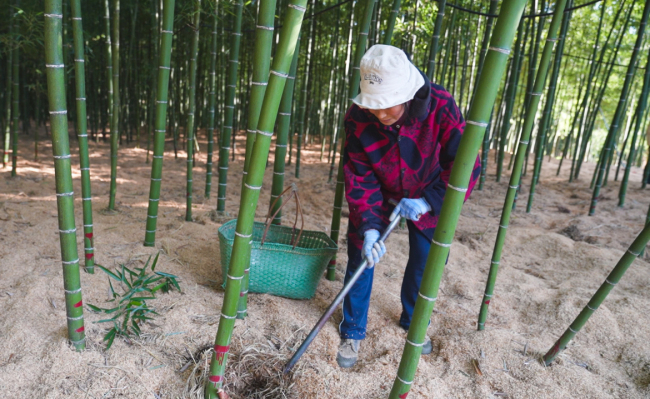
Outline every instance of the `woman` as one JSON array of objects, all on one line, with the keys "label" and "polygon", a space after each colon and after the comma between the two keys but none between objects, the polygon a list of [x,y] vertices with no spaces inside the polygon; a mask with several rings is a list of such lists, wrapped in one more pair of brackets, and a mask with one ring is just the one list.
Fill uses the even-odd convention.
[{"label": "woman", "polygon": [[[356,363],[361,340],[365,338],[374,267],[386,251],[384,244],[379,241],[380,233],[394,217],[406,217],[409,233],[409,255],[401,290],[402,313],[399,322],[400,326],[408,330],[432,238],[438,219],[453,163],[465,125],[463,118],[451,95],[440,86],[430,83],[425,75],[414,66],[403,51],[393,46],[375,45],[368,50],[360,62],[360,94],[355,98],[345,117],[346,141],[343,160],[344,164],[346,193],[350,213],[348,229],[348,261],[345,282],[352,276],[364,257],[370,264],[343,302],[343,320],[340,325],[341,343],[337,357],[338,364],[343,368],[352,367]],[[480,162],[477,157],[467,195],[469,195],[480,174]],[[424,343],[422,353],[431,353],[431,342],[428,337]],[[400,202],[391,213],[390,199]]]}]

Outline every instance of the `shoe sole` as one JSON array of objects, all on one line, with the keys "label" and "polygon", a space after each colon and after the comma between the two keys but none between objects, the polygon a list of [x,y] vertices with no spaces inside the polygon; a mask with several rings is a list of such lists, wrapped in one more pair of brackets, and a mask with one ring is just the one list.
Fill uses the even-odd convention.
[{"label": "shoe sole", "polygon": [[342,357],[337,356],[337,364],[342,368],[349,368],[353,367],[356,363],[357,359],[342,358]]}]

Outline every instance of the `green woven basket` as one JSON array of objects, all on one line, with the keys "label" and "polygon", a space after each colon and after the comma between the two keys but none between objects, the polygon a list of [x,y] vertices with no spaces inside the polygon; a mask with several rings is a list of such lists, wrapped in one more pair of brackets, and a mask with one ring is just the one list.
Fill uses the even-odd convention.
[{"label": "green woven basket", "polygon": [[[255,222],[253,228],[251,262],[249,281],[249,292],[266,293],[294,299],[307,299],[313,297],[320,279],[329,261],[337,252],[337,245],[323,232],[303,230],[300,240],[294,248],[291,242],[293,237],[297,236],[298,231],[286,226],[270,225],[263,246],[261,242],[265,227],[265,223]],[[230,261],[237,219],[224,223],[218,230],[220,245],[221,262],[224,285]]]}]

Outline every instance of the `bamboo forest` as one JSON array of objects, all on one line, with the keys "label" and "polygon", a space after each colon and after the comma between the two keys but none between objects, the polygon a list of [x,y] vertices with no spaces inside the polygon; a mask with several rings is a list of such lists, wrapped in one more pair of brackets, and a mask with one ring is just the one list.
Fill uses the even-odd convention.
[{"label": "bamboo forest", "polygon": [[645,250],[650,238],[650,0],[0,0],[0,388],[6,398],[232,398],[391,398],[650,398],[650,252]]}]

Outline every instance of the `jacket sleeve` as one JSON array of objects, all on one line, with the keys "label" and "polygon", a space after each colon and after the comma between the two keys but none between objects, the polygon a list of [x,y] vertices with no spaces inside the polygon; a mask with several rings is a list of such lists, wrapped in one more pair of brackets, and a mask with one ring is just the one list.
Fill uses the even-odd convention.
[{"label": "jacket sleeve", "polygon": [[[438,140],[441,147],[439,157],[439,163],[442,170],[438,178],[425,188],[424,193],[424,197],[431,207],[433,215],[436,216],[440,214],[444,197],[460,142],[465,126],[465,121],[452,96],[447,93],[446,104],[436,111],[441,113],[440,117],[436,116],[435,120],[439,120],[440,124]],[[480,157],[477,156],[474,166],[465,198],[467,200],[480,175]]]},{"label": "jacket sleeve", "polygon": [[346,142],[344,150],[343,162],[346,200],[348,201],[351,222],[361,236],[369,229],[381,230],[381,207],[383,200],[380,183],[375,174],[362,144],[355,132],[357,125],[348,115],[345,121]]}]

